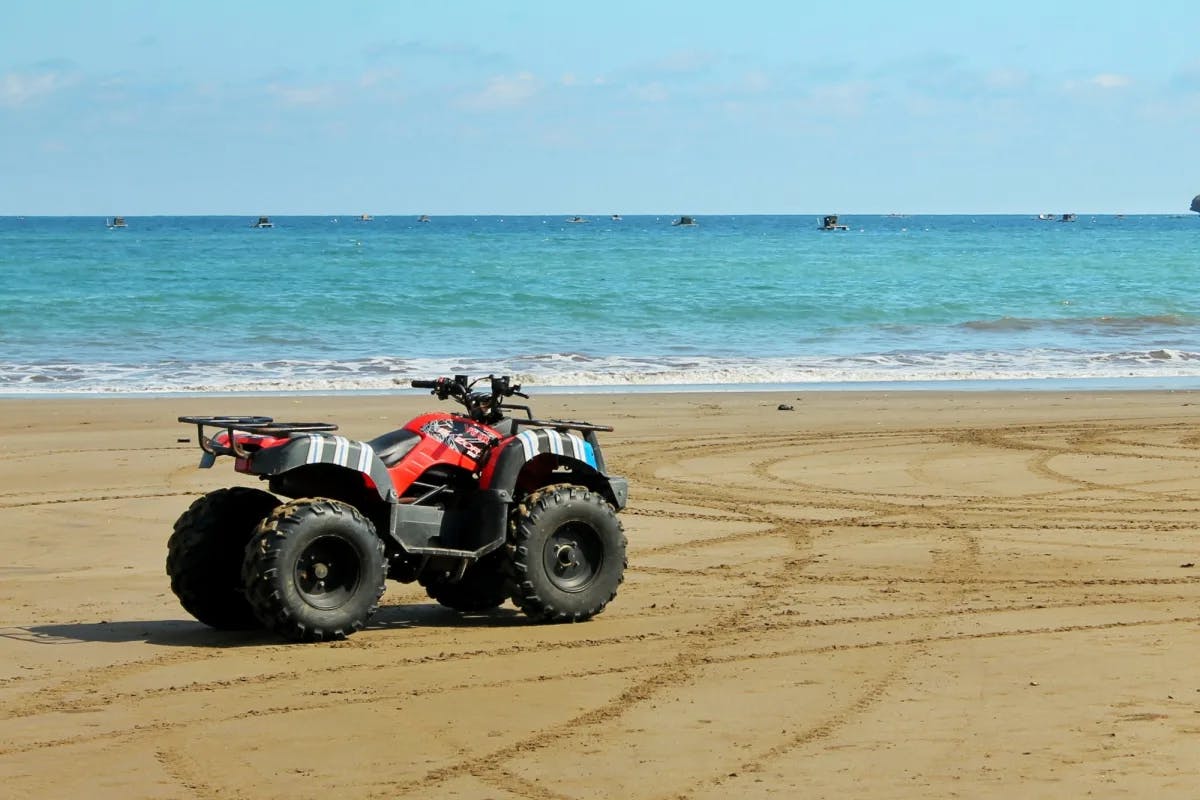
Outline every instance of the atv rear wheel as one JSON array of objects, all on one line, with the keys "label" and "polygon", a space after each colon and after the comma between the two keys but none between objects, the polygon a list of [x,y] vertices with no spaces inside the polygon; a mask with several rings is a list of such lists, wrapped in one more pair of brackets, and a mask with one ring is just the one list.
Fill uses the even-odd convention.
[{"label": "atv rear wheel", "polygon": [[504,566],[504,552],[500,551],[489,555],[469,567],[459,581],[451,582],[441,576],[419,579],[429,597],[444,606],[463,613],[479,613],[497,608],[507,600],[509,595],[508,576]]},{"label": "atv rear wheel", "polygon": [[241,578],[241,566],[246,545],[253,536],[256,526],[280,504],[280,500],[267,492],[247,487],[232,487],[214,491],[196,500],[178,519],[168,543],[166,571],[171,580],[171,587],[184,609],[201,622],[217,629],[240,630],[258,628],[259,624],[244,594]]},{"label": "atv rear wheel", "polygon": [[342,638],[361,629],[375,612],[384,590],[387,568],[383,542],[377,537],[373,524],[352,506],[332,499],[300,499],[282,505],[259,526],[245,551],[242,574],[247,598],[261,624],[294,641],[319,641]]},{"label": "atv rear wheel", "polygon": [[514,602],[530,617],[543,622],[582,621],[600,613],[615,596],[626,566],[626,539],[616,513],[600,495],[580,486],[552,485],[534,492],[524,499],[512,513],[509,534],[509,588]]}]

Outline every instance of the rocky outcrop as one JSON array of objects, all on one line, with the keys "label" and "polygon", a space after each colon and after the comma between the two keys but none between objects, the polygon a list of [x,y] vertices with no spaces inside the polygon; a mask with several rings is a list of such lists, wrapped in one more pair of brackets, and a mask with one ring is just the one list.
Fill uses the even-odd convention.
[{"label": "rocky outcrop", "polygon": [[1190,210],[1194,212],[1200,213],[1200,195],[1195,196],[1191,203]]}]

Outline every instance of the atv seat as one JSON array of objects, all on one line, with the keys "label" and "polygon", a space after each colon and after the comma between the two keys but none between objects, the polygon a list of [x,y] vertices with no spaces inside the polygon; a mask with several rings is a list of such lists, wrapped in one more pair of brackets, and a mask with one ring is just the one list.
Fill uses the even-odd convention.
[{"label": "atv seat", "polygon": [[397,463],[415,447],[421,439],[420,435],[407,429],[398,429],[382,435],[371,440],[367,443],[375,452],[385,467],[390,467]]}]

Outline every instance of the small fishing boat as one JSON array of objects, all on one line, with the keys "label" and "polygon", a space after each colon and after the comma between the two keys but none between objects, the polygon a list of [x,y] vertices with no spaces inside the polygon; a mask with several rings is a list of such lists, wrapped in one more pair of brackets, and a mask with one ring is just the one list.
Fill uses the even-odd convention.
[{"label": "small fishing boat", "polygon": [[1063,213],[1060,220],[1062,222],[1072,222],[1076,221],[1076,214],[1072,213]]},{"label": "small fishing boat", "polygon": [[1037,215],[1037,219],[1043,221],[1051,221],[1056,219],[1056,215],[1049,213],[1042,213]]},{"label": "small fishing boat", "polygon": [[696,226],[698,223],[690,216],[680,216],[678,219],[672,222],[672,226]]},{"label": "small fishing boat", "polygon": [[567,222],[575,224],[587,223],[591,221],[587,219],[580,216],[575,216],[568,219],[567,218]]},{"label": "small fishing boat", "polygon": [[428,215],[423,214],[418,217],[417,221],[420,223],[429,223],[431,220]]},{"label": "small fishing boat", "polygon": [[621,221],[623,217],[619,214],[612,214],[611,216],[611,220],[614,221]]},{"label": "small fishing boat", "polygon": [[364,213],[359,216],[358,220],[362,222],[368,222],[373,220],[373,217],[369,214]]},{"label": "small fishing boat", "polygon": [[273,224],[267,216],[260,216],[257,221],[250,226],[254,228],[274,228]]},{"label": "small fishing boat", "polygon": [[108,223],[108,229],[121,228],[126,228],[127,224],[124,217],[116,216]]},{"label": "small fishing boat", "polygon": [[844,224],[839,223],[838,215],[826,215],[821,218],[820,229],[828,231],[848,230],[848,226]]}]

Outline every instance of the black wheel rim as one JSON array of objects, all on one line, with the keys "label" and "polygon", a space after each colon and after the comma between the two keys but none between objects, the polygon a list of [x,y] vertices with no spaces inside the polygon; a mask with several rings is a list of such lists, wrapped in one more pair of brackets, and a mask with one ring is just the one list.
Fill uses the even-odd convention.
[{"label": "black wheel rim", "polygon": [[602,542],[594,529],[584,523],[572,522],[560,527],[547,539],[543,553],[544,566],[550,581],[555,587],[568,592],[582,591],[591,583],[602,567],[604,555]]},{"label": "black wheel rim", "polygon": [[302,599],[311,606],[318,609],[327,610],[339,608],[352,597],[359,583],[360,569],[358,554],[354,547],[342,538],[334,536],[324,536],[316,539],[306,547],[297,560],[294,571],[295,585]]}]

